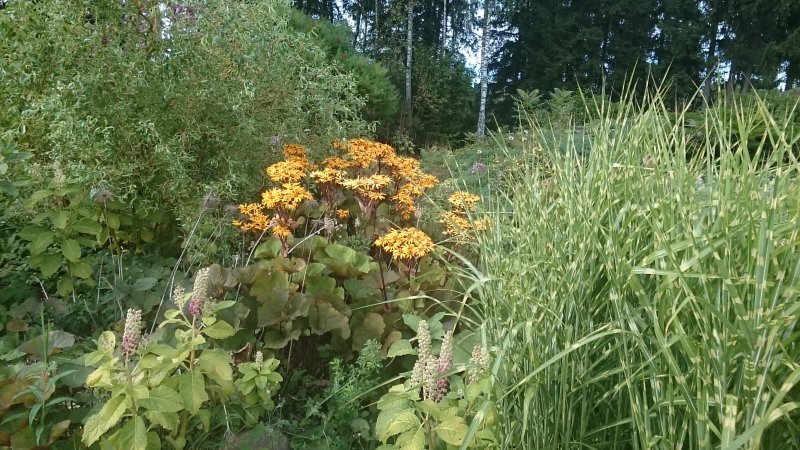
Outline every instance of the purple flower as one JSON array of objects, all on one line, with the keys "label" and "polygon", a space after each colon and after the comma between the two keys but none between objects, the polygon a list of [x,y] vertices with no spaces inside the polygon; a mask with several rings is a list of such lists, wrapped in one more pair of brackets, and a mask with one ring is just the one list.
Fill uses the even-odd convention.
[{"label": "purple flower", "polygon": [[487,165],[480,162],[475,162],[472,167],[469,174],[485,173],[489,170]]}]

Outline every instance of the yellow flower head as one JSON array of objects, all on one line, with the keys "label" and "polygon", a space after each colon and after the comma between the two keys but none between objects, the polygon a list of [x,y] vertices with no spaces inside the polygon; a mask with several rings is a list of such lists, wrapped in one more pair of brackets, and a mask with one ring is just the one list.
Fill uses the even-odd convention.
[{"label": "yellow flower head", "polygon": [[348,218],[350,214],[350,211],[346,209],[337,209],[336,212],[336,214],[338,218],[343,220]]},{"label": "yellow flower head", "polygon": [[380,174],[363,177],[359,177],[352,179],[347,179],[340,181],[342,186],[352,190],[359,194],[368,195],[371,193],[375,193],[387,187],[391,184],[391,178],[385,175],[378,175]]},{"label": "yellow flower head", "polygon": [[420,164],[418,160],[408,157],[403,157],[394,155],[394,156],[387,158],[385,162],[387,166],[391,169],[393,175],[397,178],[407,179],[411,178],[416,174],[420,173]]},{"label": "yellow flower head", "polygon": [[261,205],[265,208],[269,209],[282,208],[287,211],[292,211],[305,201],[314,199],[312,194],[304,187],[297,183],[286,183],[280,188],[274,188],[262,193],[262,198]]},{"label": "yellow flower head", "polygon": [[342,158],[337,156],[338,157],[329,157],[323,160],[323,164],[326,168],[336,170],[344,170],[350,168],[350,163],[346,160]]},{"label": "yellow flower head", "polygon": [[458,191],[450,195],[448,201],[456,211],[463,212],[470,212],[475,211],[477,204],[480,200],[480,196],[462,191]]},{"label": "yellow flower head", "polygon": [[345,172],[339,169],[334,169],[327,166],[325,169],[312,172],[310,175],[314,180],[318,184],[339,184],[345,177]]},{"label": "yellow flower head", "polygon": [[295,159],[291,159],[278,162],[267,167],[265,171],[267,175],[273,182],[280,183],[298,183],[305,177],[306,163],[303,161]]},{"label": "yellow flower head", "polygon": [[422,231],[412,227],[401,229],[395,229],[375,241],[375,245],[379,247],[390,254],[395,258],[408,261],[418,259],[423,257],[430,253],[434,248],[434,244],[430,237]]},{"label": "yellow flower head", "polygon": [[302,145],[296,144],[288,144],[284,146],[283,151],[284,154],[287,159],[292,159],[307,160],[306,149]]},{"label": "yellow flower head", "polygon": [[238,206],[240,213],[244,216],[243,220],[233,220],[233,225],[245,231],[257,231],[259,232],[265,230],[268,226],[269,221],[268,217],[264,214],[262,204],[250,203],[248,204],[243,204]]},{"label": "yellow flower head", "polygon": [[374,162],[385,159],[390,158],[395,156],[395,151],[391,146],[364,139],[353,139],[348,142],[347,151],[354,165],[363,168],[367,168]]}]

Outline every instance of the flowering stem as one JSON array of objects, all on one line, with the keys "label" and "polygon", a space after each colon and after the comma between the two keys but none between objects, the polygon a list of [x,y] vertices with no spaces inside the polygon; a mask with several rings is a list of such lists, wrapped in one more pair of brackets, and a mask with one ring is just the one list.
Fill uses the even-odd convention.
[{"label": "flowering stem", "polygon": [[386,312],[391,312],[391,306],[389,302],[386,291],[386,284],[384,276],[383,262],[382,257],[383,251],[379,249],[379,256],[378,261],[381,280],[381,290],[384,302],[384,308]]}]

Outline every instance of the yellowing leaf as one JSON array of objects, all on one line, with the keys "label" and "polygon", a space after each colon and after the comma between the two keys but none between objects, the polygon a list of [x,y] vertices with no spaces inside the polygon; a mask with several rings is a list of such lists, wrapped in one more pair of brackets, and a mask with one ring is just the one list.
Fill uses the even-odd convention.
[{"label": "yellowing leaf", "polygon": [[120,431],[118,438],[119,447],[121,448],[133,450],[147,450],[147,431],[146,426],[141,416],[136,416],[134,419],[129,421]]},{"label": "yellowing leaf", "polygon": [[166,413],[167,412],[177,412],[183,410],[183,405],[179,394],[171,388],[162,385],[149,392],[149,397],[139,400],[139,406],[151,411]]},{"label": "yellowing leaf", "polygon": [[98,413],[88,418],[85,425],[82,440],[89,447],[111,428],[117,424],[126,410],[126,396],[122,394],[111,398],[101,409]]},{"label": "yellowing leaf", "polygon": [[207,327],[203,328],[203,333],[209,337],[213,339],[224,339],[232,336],[235,334],[235,330],[231,325],[224,321],[218,321]]},{"label": "yellowing leaf", "polygon": [[220,349],[210,349],[204,351],[200,356],[196,362],[197,367],[218,382],[229,381],[233,380],[232,367],[232,358],[228,353]]},{"label": "yellowing leaf", "polygon": [[468,427],[463,418],[451,416],[444,419],[435,429],[435,431],[441,440],[452,445],[461,445],[468,431]]},{"label": "yellowing leaf", "polygon": [[376,431],[381,442],[386,443],[390,437],[400,434],[413,428],[421,426],[421,422],[413,409],[405,409],[400,411],[394,410],[385,410],[380,413],[376,422]]},{"label": "yellowing leaf", "polygon": [[208,395],[205,389],[205,382],[202,374],[198,371],[189,371],[180,376],[180,396],[185,407],[191,414],[196,415],[199,411],[203,403],[209,399]]}]

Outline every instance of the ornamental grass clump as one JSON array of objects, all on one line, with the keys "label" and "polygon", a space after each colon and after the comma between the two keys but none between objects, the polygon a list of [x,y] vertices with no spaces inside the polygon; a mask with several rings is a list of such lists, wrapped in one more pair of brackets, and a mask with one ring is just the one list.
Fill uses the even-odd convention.
[{"label": "ornamental grass clump", "polygon": [[[481,235],[481,255],[480,300],[470,305],[481,320],[486,339],[498,347],[490,370],[500,412],[497,427],[500,448],[726,449],[800,449],[800,350],[798,289],[800,278],[800,166],[791,146],[798,136],[789,131],[790,116],[772,116],[762,103],[749,107],[735,100],[730,106],[735,113],[723,117],[711,108],[700,113],[700,123],[686,121],[687,110],[672,111],[665,98],[658,94],[611,109],[607,104],[587,104],[600,118],[571,133],[533,127],[534,141],[503,191],[496,196],[499,213],[493,217],[491,229]],[[748,137],[756,124],[767,124],[754,148]],[[591,137],[591,152],[579,154],[582,132]]]}]

